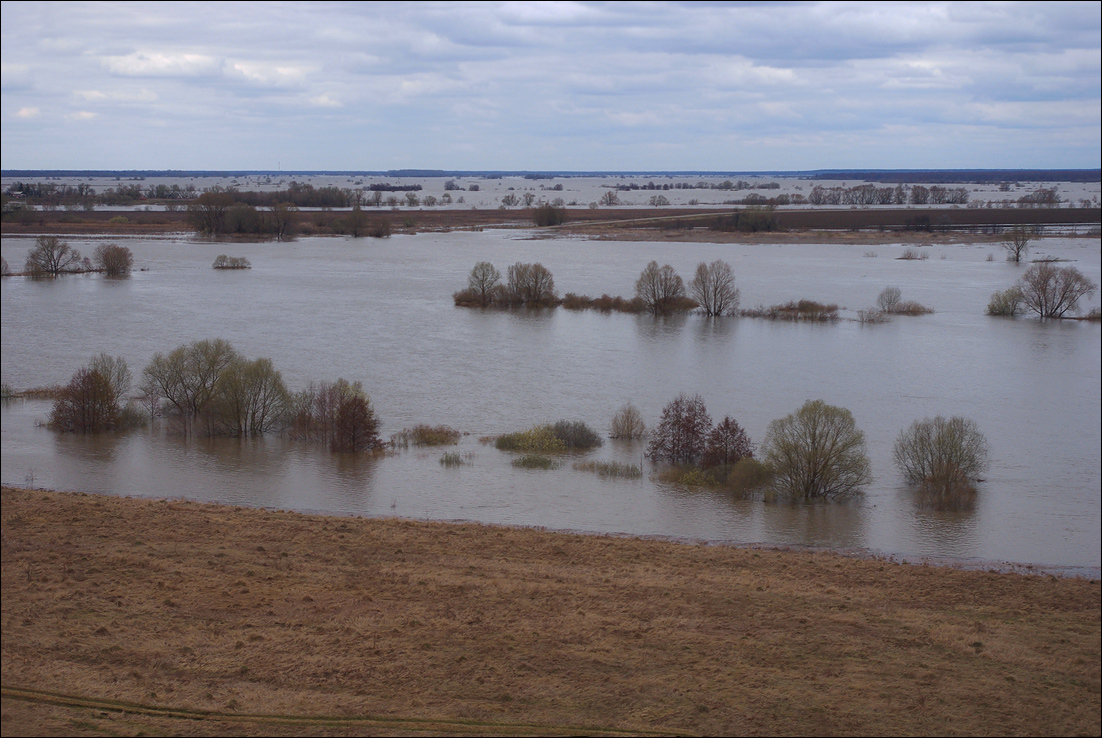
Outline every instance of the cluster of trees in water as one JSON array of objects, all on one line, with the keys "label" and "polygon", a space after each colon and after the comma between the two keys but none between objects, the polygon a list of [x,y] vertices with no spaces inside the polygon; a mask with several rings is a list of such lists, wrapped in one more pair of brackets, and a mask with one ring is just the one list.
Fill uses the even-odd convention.
[{"label": "cluster of trees in water", "polygon": [[[124,277],[129,275],[133,267],[133,254],[129,248],[115,244],[102,244],[96,248],[92,258],[82,257],[79,251],[55,236],[41,236],[36,239],[35,246],[28,250],[22,275],[37,279],[58,277],[62,274],[100,272],[112,277]],[[0,259],[0,273],[4,276],[12,276],[13,272],[6,260]]]},{"label": "cluster of trees in water", "polygon": [[222,339],[196,341],[179,347],[166,354],[157,352],[141,374],[138,400],[128,399],[132,376],[123,358],[100,355],[76,372],[69,383],[57,391],[49,423],[55,430],[84,433],[126,429],[160,416],[172,421],[182,433],[215,436],[254,437],[273,432],[287,433],[290,437],[322,443],[335,451],[364,451],[382,447],[378,434],[379,421],[361,383],[342,380],[312,384],[300,393],[290,392],[270,359],[248,360]]},{"label": "cluster of trees in water", "polygon": [[659,266],[656,260],[648,263],[636,281],[634,298],[604,296],[595,298],[570,293],[559,299],[551,272],[540,263],[517,263],[509,267],[504,282],[502,273],[490,262],[477,262],[468,276],[468,287],[453,294],[455,305],[465,307],[527,307],[531,308],[563,306],[572,309],[594,309],[630,312],[650,312],[656,315],[700,309],[708,316],[734,315],[738,308],[739,294],[732,268],[727,262],[717,260],[711,263],[700,262],[687,291],[684,281],[671,265]]},{"label": "cluster of trees in water", "polygon": [[[646,455],[660,470],[659,479],[673,483],[723,488],[744,496],[761,491],[768,500],[841,500],[858,494],[872,480],[865,439],[848,409],[810,400],[793,413],[770,423],[758,457],[752,439],[735,419],[729,416],[714,424],[700,395],[681,394],[665,405],[658,425],[649,431],[638,409],[630,403],[622,406],[611,421],[611,438],[646,442]],[[975,485],[988,466],[988,443],[973,421],[958,417],[939,417],[917,421],[900,433],[893,447],[894,460],[906,482],[918,488],[920,502],[941,509],[970,507],[976,494]],[[546,470],[558,465],[549,455],[587,451],[602,444],[602,438],[584,423],[561,421],[495,437],[496,448],[521,454],[515,465]],[[636,466],[613,463],[591,462],[574,466],[611,476],[641,476]]]},{"label": "cluster of trees in water", "polygon": [[[313,384],[298,394],[289,391],[270,359],[248,360],[222,339],[195,341],[155,355],[142,372],[139,400],[128,399],[133,376],[122,357],[96,356],[56,392],[48,426],[62,432],[93,433],[137,427],[158,416],[172,420],[182,433],[253,438],[275,432],[325,445],[333,451],[360,452],[381,449],[378,418],[361,384],[342,380]],[[769,424],[758,461],[750,436],[730,415],[714,424],[700,396],[681,394],[666,405],[658,425],[649,433],[637,408],[628,403],[611,419],[611,438],[647,441],[646,456],[663,469],[661,478],[683,484],[722,486],[744,494],[762,489],[769,498],[835,500],[858,494],[871,478],[864,437],[848,410],[811,400],[795,412]],[[898,436],[894,449],[895,461],[907,481],[919,487],[928,503],[941,507],[969,505],[988,460],[987,442],[971,420],[939,417],[916,422]],[[601,436],[582,422],[562,421],[494,438],[498,449],[526,453],[524,467],[550,468],[538,455],[588,451],[603,444]],[[394,444],[434,445],[455,442],[460,434],[448,428],[420,426],[395,437]]]}]

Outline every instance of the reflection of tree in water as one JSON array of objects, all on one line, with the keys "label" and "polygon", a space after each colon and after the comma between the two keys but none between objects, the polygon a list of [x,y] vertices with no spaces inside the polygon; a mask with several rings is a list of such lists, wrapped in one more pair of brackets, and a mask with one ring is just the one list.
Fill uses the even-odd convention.
[{"label": "reflection of tree in water", "polygon": [[58,455],[68,455],[79,460],[105,464],[114,463],[118,458],[121,445],[125,443],[126,434],[109,432],[105,433],[83,434],[61,433],[53,434]]},{"label": "reflection of tree in water", "polygon": [[818,547],[845,548],[863,548],[867,546],[866,522],[863,506],[859,501],[839,502],[809,502],[802,501],[791,503],[774,503],[762,504],[761,508],[766,540]]},{"label": "reflection of tree in water", "polygon": [[973,549],[976,532],[975,506],[977,498],[974,488],[956,500],[949,500],[939,507],[938,498],[920,486],[901,488],[900,495],[909,500],[914,512],[911,518],[917,538],[924,548],[943,556],[966,556]]},{"label": "reflection of tree in water", "polygon": [[682,331],[689,319],[688,313],[681,312],[655,316],[648,313],[640,314],[636,320],[636,332],[642,338],[648,341],[659,342],[672,339],[680,341],[682,337]]}]

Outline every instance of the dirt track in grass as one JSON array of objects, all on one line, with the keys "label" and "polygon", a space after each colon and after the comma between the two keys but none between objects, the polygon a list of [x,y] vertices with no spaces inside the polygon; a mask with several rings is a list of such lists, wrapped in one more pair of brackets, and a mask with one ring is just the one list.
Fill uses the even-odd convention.
[{"label": "dirt track in grass", "polygon": [[762,550],[461,524],[327,517],[176,501],[2,489],[2,725],[4,734],[346,735],[472,734],[1096,734],[1100,733],[1100,585],[1097,581],[907,565],[820,552]]}]

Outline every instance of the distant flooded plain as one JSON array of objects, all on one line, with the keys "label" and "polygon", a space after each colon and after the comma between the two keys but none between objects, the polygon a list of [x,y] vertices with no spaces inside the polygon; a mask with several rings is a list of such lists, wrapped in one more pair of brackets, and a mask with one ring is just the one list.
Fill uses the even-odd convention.
[{"label": "distant flooded plain", "polygon": [[[404,451],[378,458],[349,457],[278,437],[247,441],[179,437],[158,426],[127,434],[78,438],[42,428],[50,403],[20,400],[2,407],[2,482],[149,497],[177,497],[338,514],[453,520],[726,542],[860,549],[918,559],[1010,562],[1099,576],[1101,525],[1102,332],[1098,323],[987,318],[983,311],[992,292],[1010,286],[1028,266],[1008,264],[996,244],[922,246],[927,260],[898,260],[908,244],[676,244],[527,239],[525,231],[399,235],[386,240],[302,239],[289,243],[210,243],[188,238],[126,241],[140,270],[124,281],[89,275],[39,282],[12,277],[2,281],[2,380],[18,389],[64,382],[96,352],[123,356],[137,378],[154,353],[202,338],[225,338],[249,358],[270,357],[292,390],[339,377],[363,382],[381,419],[383,437],[420,423],[449,425],[467,434],[455,448]],[[843,504],[790,506],[734,499],[722,491],[666,485],[652,477],[641,444],[612,443],[549,471],[516,469],[510,456],[477,439],[559,419],[580,420],[603,432],[619,406],[631,400],[654,426],[664,405],[680,392],[701,394],[714,420],[731,414],[759,444],[769,423],[814,398],[848,408],[866,435],[874,478],[862,498]],[[744,318],[709,320],[694,314],[666,318],[570,311],[484,311],[453,307],[452,296],[476,261],[491,261],[504,273],[513,262],[541,262],[551,270],[560,293],[632,295],[639,271],[652,259],[673,265],[688,282],[698,262],[726,259],[734,268],[744,308],[806,298],[840,304],[844,320],[831,324],[794,324]],[[991,467],[972,511],[948,513],[923,509],[891,463],[891,445],[912,421],[939,414],[975,419],[991,445]],[[1097,284],[1102,278],[1100,241],[1080,238],[1040,240],[1029,256],[1064,258]],[[888,285],[937,312],[863,326],[852,319]],[[643,479],[610,481],[571,467],[579,458],[643,464]],[[5,237],[2,256],[18,268],[34,240]],[[227,272],[210,269],[216,255],[248,257],[253,269]],[[439,464],[442,452],[458,450],[470,462],[454,469]],[[69,242],[89,255],[99,242]]]}]

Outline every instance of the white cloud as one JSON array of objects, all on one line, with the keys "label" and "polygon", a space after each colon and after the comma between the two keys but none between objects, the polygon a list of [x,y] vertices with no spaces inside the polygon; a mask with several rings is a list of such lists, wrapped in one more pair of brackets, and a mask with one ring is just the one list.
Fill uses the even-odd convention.
[{"label": "white cloud", "polygon": [[336,108],[344,107],[343,103],[329,93],[324,93],[310,99],[311,104],[317,107]]},{"label": "white cloud", "polygon": [[39,117],[41,113],[40,109],[36,107],[25,107],[18,110],[17,117],[25,119],[31,119]]},{"label": "white cloud", "polygon": [[122,56],[105,56],[102,61],[105,67],[112,73],[123,76],[148,77],[191,77],[209,74],[218,70],[219,64],[216,58],[208,54],[185,53],[137,52]]},{"label": "white cloud", "polygon": [[91,120],[97,117],[97,113],[89,111],[76,111],[65,116],[66,119],[72,121],[86,121]]}]

